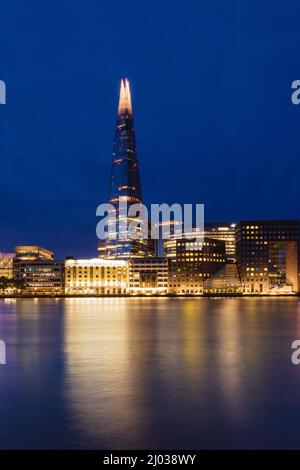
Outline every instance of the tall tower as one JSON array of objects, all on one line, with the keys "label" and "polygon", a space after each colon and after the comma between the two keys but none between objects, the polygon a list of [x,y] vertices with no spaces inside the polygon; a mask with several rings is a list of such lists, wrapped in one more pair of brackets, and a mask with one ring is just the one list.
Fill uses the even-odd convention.
[{"label": "tall tower", "polygon": [[[117,119],[113,149],[113,154],[108,202],[114,206],[118,217],[119,215],[119,201],[126,202],[127,206],[142,203],[142,199],[138,160],[137,155],[136,148],[131,96],[129,81],[126,78],[121,80],[119,101]],[[98,247],[98,254],[99,258],[116,259],[141,258],[154,255],[154,243],[149,239],[130,239],[128,236],[126,239],[100,240]],[[119,225],[117,222],[117,236],[119,232]],[[125,221],[128,225],[129,220],[127,217]]]},{"label": "tall tower", "polygon": [[115,133],[115,137],[113,147],[113,154],[109,198],[109,202],[114,205],[119,198],[125,196],[127,199],[128,203],[142,203],[138,160],[137,157],[135,139],[135,133],[133,120],[131,96],[129,82],[127,79],[122,79],[121,82],[117,121]]}]

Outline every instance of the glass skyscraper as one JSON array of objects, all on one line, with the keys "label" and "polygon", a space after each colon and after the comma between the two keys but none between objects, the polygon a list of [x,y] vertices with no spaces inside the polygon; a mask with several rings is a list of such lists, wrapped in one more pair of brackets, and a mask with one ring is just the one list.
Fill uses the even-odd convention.
[{"label": "glass skyscraper", "polygon": [[109,202],[113,204],[117,204],[120,197],[130,203],[141,203],[142,201],[138,159],[137,157],[131,98],[129,82],[126,78],[125,80],[121,80],[121,84],[115,137],[113,147],[113,155],[110,186],[109,197]]},{"label": "glass skyscraper", "polygon": [[[117,259],[140,258],[154,255],[154,244],[152,240],[143,238],[130,237],[125,228],[133,219],[119,214],[119,202],[127,204],[127,209],[134,204],[142,204],[142,197],[139,170],[139,166],[136,149],[131,96],[129,81],[122,78],[121,83],[117,119],[113,149],[113,154],[108,202],[114,206],[117,215],[116,234],[115,239],[99,240],[98,253],[98,257],[109,259]],[[137,226],[137,233],[140,229]]]}]

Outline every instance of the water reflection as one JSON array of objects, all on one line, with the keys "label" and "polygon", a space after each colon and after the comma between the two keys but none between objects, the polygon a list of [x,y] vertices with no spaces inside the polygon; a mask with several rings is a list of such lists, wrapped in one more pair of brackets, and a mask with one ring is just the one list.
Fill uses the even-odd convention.
[{"label": "water reflection", "polygon": [[0,428],[0,448],[209,448],[288,447],[298,446],[294,431],[300,425],[300,370],[290,365],[290,344],[300,333],[300,313],[298,299],[213,299],[89,298],[57,300],[24,300],[0,303],[0,338],[5,340],[8,346],[8,365],[0,369],[0,410],[2,421]]},{"label": "water reflection", "polygon": [[[64,376],[65,372],[64,367],[65,362],[63,350],[64,340],[64,325],[62,303],[58,304],[51,300],[25,299],[21,301],[0,303],[0,337],[5,340],[7,347],[7,365],[0,368],[0,414],[1,418],[0,437],[0,448],[61,447],[57,427],[56,417],[64,410],[65,404],[63,400]],[[68,432],[67,422],[61,421],[61,433]]]}]

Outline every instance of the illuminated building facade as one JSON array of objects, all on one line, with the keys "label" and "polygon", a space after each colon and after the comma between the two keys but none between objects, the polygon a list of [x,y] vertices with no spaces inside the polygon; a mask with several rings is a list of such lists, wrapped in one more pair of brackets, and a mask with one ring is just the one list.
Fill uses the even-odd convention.
[{"label": "illuminated building facade", "polygon": [[156,295],[168,293],[168,260],[163,258],[147,258],[145,259],[132,259],[129,263],[129,279],[128,290],[129,294],[137,295],[138,294],[154,294]]},{"label": "illuminated building facade", "polygon": [[236,262],[236,258],[235,235],[235,231],[236,223],[227,223],[221,222],[223,223],[205,223],[205,237],[213,239],[225,240],[226,256],[227,261],[232,262]]},{"label": "illuminated building facade", "polygon": [[19,245],[15,247],[15,254],[17,259],[26,260],[54,260],[54,253],[46,248],[35,245]]},{"label": "illuminated building facade", "polygon": [[3,277],[8,279],[12,279],[13,277],[13,262],[15,255],[15,253],[1,253],[0,251],[0,278]]},{"label": "illuminated building facade", "polygon": [[236,228],[236,245],[237,259],[244,292],[249,294],[254,293],[295,293],[299,291],[299,221],[241,221]]},{"label": "illuminated building facade", "polygon": [[108,260],[96,258],[97,259],[83,260],[75,260],[69,259],[65,261],[65,291],[66,295],[76,295],[80,296],[89,295],[118,295],[127,293],[128,277],[128,263],[124,260]]},{"label": "illuminated building facade", "polygon": [[15,247],[15,256],[13,260],[13,277],[18,283],[24,294],[29,295],[60,295],[64,293],[64,261],[55,261],[53,252],[43,247],[35,245],[19,245]]},{"label": "illuminated building facade", "polygon": [[[154,256],[154,242],[150,239],[133,239],[128,236],[126,228],[122,230],[120,220],[126,227],[131,220],[128,216],[120,216],[119,209],[119,201],[126,203],[128,208],[134,204],[142,204],[142,198],[138,158],[137,158],[131,96],[129,81],[126,79],[122,79],[121,84],[115,136],[113,147],[113,155],[109,195],[108,201],[115,209],[117,217],[116,231],[114,239],[103,240],[99,240],[98,251],[99,258],[114,259],[142,258],[146,256]],[[125,235],[123,240],[118,237],[119,234]]]},{"label": "illuminated building facade", "polygon": [[[201,240],[204,241],[204,235],[203,231],[199,232],[199,230],[195,228],[190,232],[183,234],[180,230],[182,230],[182,223],[177,221],[172,221],[165,224],[169,226],[168,231],[169,229],[170,236],[162,241],[163,249],[163,256],[169,259],[173,259],[177,257],[178,251],[178,245],[177,241],[179,240],[194,241],[196,236],[201,236]],[[179,230],[179,233],[175,231]]]},{"label": "illuminated building facade", "polygon": [[225,242],[221,240],[205,238],[203,242],[197,244],[200,246],[195,246],[195,242],[185,239],[176,239],[175,256],[169,258],[169,293],[174,294],[193,294],[199,295],[204,293],[204,281],[223,266],[226,261],[225,246]]},{"label": "illuminated building facade", "polygon": [[58,261],[42,259],[32,260],[20,259],[14,258],[14,277],[21,287],[23,294],[30,295],[60,295],[64,294],[64,261]]},{"label": "illuminated building facade", "polygon": [[241,280],[238,269],[237,264],[228,262],[220,269],[213,274],[209,278],[204,281],[204,292],[214,294],[241,294],[243,291]]}]

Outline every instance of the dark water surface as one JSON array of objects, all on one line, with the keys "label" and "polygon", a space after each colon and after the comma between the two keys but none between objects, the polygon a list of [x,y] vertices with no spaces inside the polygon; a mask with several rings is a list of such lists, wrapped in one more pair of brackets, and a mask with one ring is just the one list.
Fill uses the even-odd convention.
[{"label": "dark water surface", "polygon": [[79,448],[83,449],[196,448],[300,448],[300,367],[291,364],[291,344],[294,339],[300,339],[300,304],[297,298],[190,299],[152,298],[92,298],[86,299],[33,300],[29,299],[0,301],[0,338],[7,343],[7,365],[0,365],[0,448]]}]

